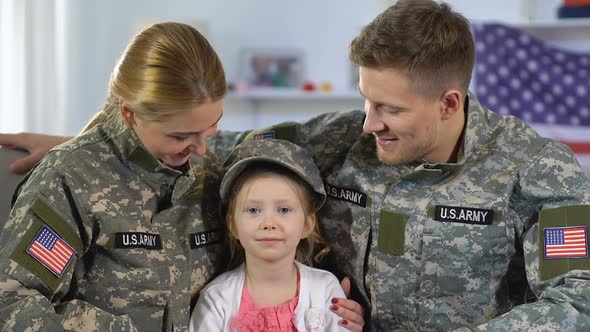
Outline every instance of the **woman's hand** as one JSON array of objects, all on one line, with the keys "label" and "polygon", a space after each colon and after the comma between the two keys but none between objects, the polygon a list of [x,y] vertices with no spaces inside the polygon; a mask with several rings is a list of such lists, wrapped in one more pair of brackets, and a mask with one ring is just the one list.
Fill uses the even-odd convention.
[{"label": "woman's hand", "polygon": [[11,171],[18,174],[22,174],[28,171],[46,155],[53,147],[65,142],[72,137],[56,136],[31,133],[19,133],[17,134],[0,134],[0,146],[11,149],[18,150],[22,150],[28,152],[29,154],[22,158],[15,160],[10,166]]},{"label": "woman's hand", "polygon": [[[332,298],[332,306],[329,308],[343,319],[339,321],[340,325],[349,330],[355,332],[360,332],[363,330],[364,322],[364,308],[358,303],[356,301],[345,298]],[[348,277],[346,277],[340,282],[346,296],[349,297],[351,285]]]}]

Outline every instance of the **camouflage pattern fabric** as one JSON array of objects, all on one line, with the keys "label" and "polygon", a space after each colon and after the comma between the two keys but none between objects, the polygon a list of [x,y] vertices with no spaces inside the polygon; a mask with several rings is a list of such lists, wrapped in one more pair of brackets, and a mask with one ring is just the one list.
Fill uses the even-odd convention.
[{"label": "camouflage pattern fabric", "polygon": [[[219,222],[217,204],[221,162],[211,155],[194,159],[186,173],[165,166],[148,153],[134,133],[115,114],[102,125],[52,150],[30,175],[27,182],[23,185],[4,229],[0,234],[0,331],[74,330],[79,331],[176,331],[188,330],[191,302],[195,303],[198,291],[214,277],[221,259],[223,224]],[[27,251],[38,231],[42,226],[48,226],[76,251],[61,275],[53,273]]]},{"label": "camouflage pattern fabric", "polygon": [[211,148],[222,155],[228,152],[228,147],[240,141],[270,137],[287,139],[305,148],[314,158],[324,179],[328,198],[320,213],[320,229],[333,245],[333,254],[323,265],[339,277],[349,275],[357,286],[359,302],[369,305],[371,322],[365,328],[372,331],[448,331],[452,330],[503,331],[527,330],[546,331],[590,331],[590,258],[548,260],[544,256],[543,225],[562,226],[589,225],[590,183],[569,149],[560,143],[540,137],[528,126],[514,117],[503,117],[483,108],[473,96],[468,95],[467,122],[458,163],[429,164],[420,161],[400,166],[387,166],[377,160],[374,137],[362,134],[363,112],[357,111],[321,115],[303,124],[285,124],[247,133],[220,133],[211,140]]}]

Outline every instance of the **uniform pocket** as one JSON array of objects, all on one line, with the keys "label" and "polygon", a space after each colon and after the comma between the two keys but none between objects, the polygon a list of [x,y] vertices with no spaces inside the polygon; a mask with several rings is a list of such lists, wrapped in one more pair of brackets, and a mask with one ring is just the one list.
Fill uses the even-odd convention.
[{"label": "uniform pocket", "polygon": [[400,256],[404,254],[405,238],[405,231],[407,216],[404,214],[383,210],[380,211],[378,240],[377,246],[379,251],[385,254],[395,255]]}]

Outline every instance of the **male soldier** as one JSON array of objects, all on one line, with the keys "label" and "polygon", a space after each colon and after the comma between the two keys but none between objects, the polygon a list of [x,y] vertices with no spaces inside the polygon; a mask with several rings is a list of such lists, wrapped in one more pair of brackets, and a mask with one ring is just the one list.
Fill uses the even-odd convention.
[{"label": "male soldier", "polygon": [[[445,4],[427,0],[400,0],[372,21],[350,45],[350,59],[360,67],[359,90],[366,99],[364,113],[358,111],[322,115],[301,124],[288,123],[249,133],[220,133],[212,139],[210,148],[219,155],[225,155],[234,143],[244,140],[267,137],[288,139],[306,148],[313,156],[327,184],[328,201],[321,212],[322,231],[334,245],[333,269],[352,276],[363,298],[370,303],[370,328],[374,331],[413,330],[485,330],[502,331],[525,330],[590,330],[590,259],[588,255],[588,229],[590,210],[590,183],[567,146],[539,136],[529,127],[514,117],[502,117],[482,107],[474,96],[467,91],[474,62],[474,47],[468,22]],[[526,296],[519,286],[523,281],[533,293]]]}]

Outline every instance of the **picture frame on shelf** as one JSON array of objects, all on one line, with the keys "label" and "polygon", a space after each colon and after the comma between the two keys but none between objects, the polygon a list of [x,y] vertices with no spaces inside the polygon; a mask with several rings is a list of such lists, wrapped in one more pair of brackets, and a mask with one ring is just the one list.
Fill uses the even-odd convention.
[{"label": "picture frame on shelf", "polygon": [[239,78],[240,82],[246,83],[249,88],[257,89],[262,88],[300,88],[304,78],[304,51],[299,49],[245,48],[240,51]]}]

